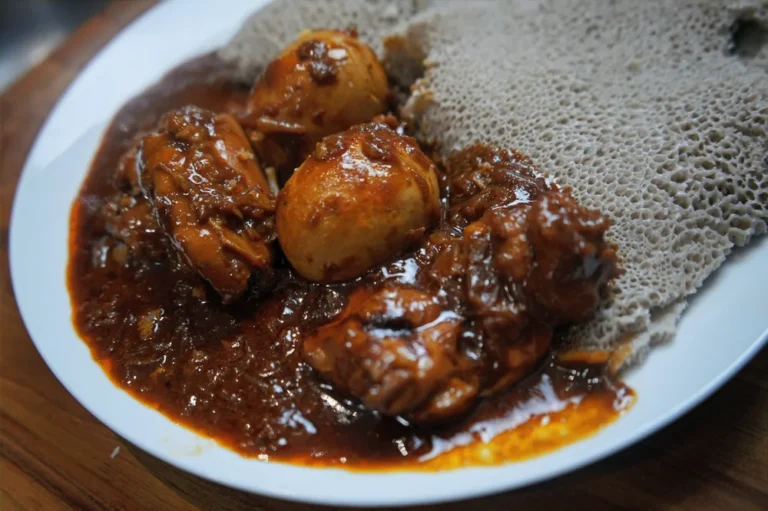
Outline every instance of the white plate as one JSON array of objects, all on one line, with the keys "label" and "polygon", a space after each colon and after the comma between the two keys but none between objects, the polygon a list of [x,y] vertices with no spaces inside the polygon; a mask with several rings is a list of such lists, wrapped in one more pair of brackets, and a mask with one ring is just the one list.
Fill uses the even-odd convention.
[{"label": "white plate", "polygon": [[129,441],[170,464],[213,481],[247,491],[289,499],[329,504],[364,505],[414,504],[465,498],[521,487],[584,466],[629,445],[674,420],[716,390],[754,355],[766,339],[768,291],[768,244],[763,239],[732,257],[694,301],[684,316],[676,340],[653,351],[648,361],[626,378],[640,399],[626,415],[594,436],[533,460],[486,468],[475,468],[439,473],[402,472],[374,474],[309,468],[245,459],[177,425],[130,397],[109,381],[71,325],[71,307],[65,281],[69,209],[109,120],[124,102],[160,78],[163,73],[188,58],[221,45],[235,32],[244,17],[266,1],[228,1],[223,9],[217,1],[170,0],[149,11],[116,37],[85,69],[60,100],[39,135],[23,170],[13,211],[10,244],[12,278],[18,304],[30,334],[45,361],[65,387],[100,420]]}]

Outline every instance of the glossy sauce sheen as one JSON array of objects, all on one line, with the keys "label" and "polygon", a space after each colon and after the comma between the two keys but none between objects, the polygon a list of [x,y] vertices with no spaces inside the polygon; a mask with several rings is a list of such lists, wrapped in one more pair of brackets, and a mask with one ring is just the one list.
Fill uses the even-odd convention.
[{"label": "glossy sauce sheen", "polygon": [[[247,456],[313,465],[371,469],[401,468],[427,470],[493,464],[535,456],[590,435],[619,416],[634,400],[631,390],[606,375],[603,366],[559,364],[556,355],[549,355],[536,371],[508,390],[484,400],[455,422],[429,427],[410,424],[407,420],[383,417],[334,392],[303,360],[298,334],[328,321],[344,308],[352,284],[317,285],[299,278],[284,264],[276,268],[278,285],[269,299],[251,297],[227,307],[196,273],[177,261],[142,198],[125,199],[124,184],[115,179],[115,168],[136,134],[150,131],[164,112],[189,104],[219,112],[240,111],[249,91],[231,81],[229,69],[207,56],[179,67],[120,111],[109,128],[73,208],[71,226],[71,255],[68,276],[76,327],[96,359],[117,385],[178,423],[194,429]],[[105,264],[104,253],[116,250],[104,211],[121,210],[137,237],[123,237],[126,244],[136,243],[146,255],[139,263]],[[422,265],[417,254],[407,254],[366,276],[363,283],[413,283]]]}]

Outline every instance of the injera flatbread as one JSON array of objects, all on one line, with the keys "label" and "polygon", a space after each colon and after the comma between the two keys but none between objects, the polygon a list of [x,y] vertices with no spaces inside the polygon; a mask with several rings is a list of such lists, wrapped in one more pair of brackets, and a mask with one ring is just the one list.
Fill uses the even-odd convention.
[{"label": "injera flatbread", "polygon": [[252,16],[222,55],[238,62],[243,78],[253,79],[273,56],[303,28],[358,26],[362,38],[381,51],[381,38],[390,34],[386,56],[390,74],[407,85],[419,77],[404,111],[417,125],[422,139],[435,142],[445,157],[479,140],[528,153],[540,169],[572,189],[580,202],[608,214],[614,223],[608,235],[619,247],[624,273],[616,280],[612,294],[590,323],[572,330],[572,341],[582,348],[615,350],[621,363],[640,360],[650,345],[670,339],[688,298],[721,263],[734,247],[746,244],[753,235],[765,233],[768,209],[768,2],[715,0],[685,1],[590,0],[453,2],[340,0],[325,2],[279,0]]}]

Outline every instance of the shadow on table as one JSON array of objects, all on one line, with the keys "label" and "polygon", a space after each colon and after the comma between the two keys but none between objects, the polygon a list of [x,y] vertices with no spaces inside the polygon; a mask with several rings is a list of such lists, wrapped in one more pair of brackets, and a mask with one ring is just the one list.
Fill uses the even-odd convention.
[{"label": "shadow on table", "polygon": [[[766,498],[759,488],[761,478],[750,481],[750,470],[760,470],[760,455],[749,452],[743,442],[751,435],[762,435],[761,431],[743,432],[739,435],[728,435],[729,430],[740,429],[741,419],[766,406],[763,385],[750,385],[752,378],[764,379],[763,373],[768,363],[768,349],[764,349],[743,372],[703,404],[677,422],[642,442],[601,462],[557,479],[514,492],[449,504],[417,507],[411,509],[456,511],[461,510],[495,510],[558,509],[598,511],[602,509],[657,509],[685,503],[686,507],[714,509],[759,509],[760,498]],[[128,449],[157,478],[193,505],[201,509],[295,511],[330,509],[326,507],[295,503],[249,494],[221,486],[176,469],[126,442]],[[717,492],[717,485],[729,485],[729,492]],[[742,496],[743,500],[734,500],[733,494]],[[753,459],[756,466],[750,466]]]}]

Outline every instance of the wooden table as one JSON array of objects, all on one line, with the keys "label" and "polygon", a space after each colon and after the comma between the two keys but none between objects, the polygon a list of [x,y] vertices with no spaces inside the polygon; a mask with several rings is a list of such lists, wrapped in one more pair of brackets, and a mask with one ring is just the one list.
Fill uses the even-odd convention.
[{"label": "wooden table", "polygon": [[[10,87],[0,98],[0,230],[0,507],[5,510],[18,509],[233,509],[300,510],[314,507],[245,494],[216,485],[176,469],[128,444],[92,417],[56,380],[36,351],[20,319],[9,281],[8,256],[9,213],[16,182],[34,137],[57,98],[95,52],[131,20],[153,4],[153,0],[115,1],[100,15],[88,20],[53,54]],[[644,509],[727,510],[768,509],[768,350],[763,350],[744,370],[716,394],[677,423],[628,450],[576,473],[521,491],[444,506],[432,506],[423,509],[542,509],[555,510]]]}]

